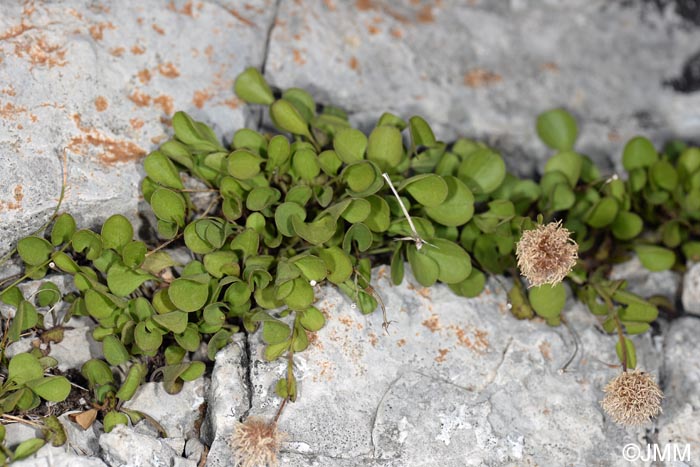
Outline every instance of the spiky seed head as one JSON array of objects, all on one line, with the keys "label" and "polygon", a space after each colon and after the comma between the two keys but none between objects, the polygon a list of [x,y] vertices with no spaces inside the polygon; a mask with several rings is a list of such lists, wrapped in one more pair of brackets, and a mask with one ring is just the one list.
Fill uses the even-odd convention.
[{"label": "spiky seed head", "polygon": [[271,467],[279,465],[277,457],[282,444],[286,438],[286,434],[278,430],[276,423],[270,423],[258,417],[249,417],[243,422],[236,425],[234,432],[230,440],[234,455],[236,466],[245,467]]},{"label": "spiky seed head", "polygon": [[629,370],[623,372],[610,381],[604,388],[605,396],[601,403],[604,410],[616,423],[629,426],[636,426],[645,424],[655,417],[662,411],[661,404],[664,394],[649,373],[636,370]]},{"label": "spiky seed head", "polygon": [[570,231],[561,226],[561,220],[544,225],[540,225],[534,229],[523,231],[521,238],[516,247],[516,254],[518,265],[522,275],[528,280],[530,288],[546,284],[554,285],[562,281],[575,265],[578,257],[578,245],[570,236]]}]

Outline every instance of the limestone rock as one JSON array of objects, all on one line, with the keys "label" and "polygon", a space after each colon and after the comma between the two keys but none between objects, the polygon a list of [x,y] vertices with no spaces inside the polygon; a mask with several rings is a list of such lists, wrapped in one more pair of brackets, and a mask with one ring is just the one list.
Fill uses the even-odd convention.
[{"label": "limestone rock", "polygon": [[180,456],[165,442],[152,437],[135,432],[133,428],[118,424],[110,433],[104,433],[99,440],[103,458],[111,467],[129,466],[170,467],[174,459]]},{"label": "limestone rock", "polygon": [[407,118],[417,113],[435,125],[438,138],[451,139],[458,135],[484,137],[504,150],[508,166],[526,173],[543,166],[549,152],[536,138],[533,121],[539,112],[562,105],[580,119],[581,133],[578,149],[621,170],[620,153],[626,140],[637,134],[648,135],[660,144],[671,135],[694,139],[700,129],[700,93],[686,94],[664,84],[681,74],[684,63],[699,50],[700,28],[685,27],[670,10],[662,17],[649,2],[609,2],[605,0],[575,0],[562,4],[530,0],[504,2],[472,1],[415,2],[408,0],[389,2],[375,1],[281,1],[278,21],[272,31],[265,76],[282,88],[294,86],[310,89],[318,100],[346,108],[362,126],[371,128],[385,109]]},{"label": "limestone rock", "polygon": [[[622,429],[606,420],[599,405],[604,384],[618,372],[604,363],[615,362],[615,338],[596,331],[593,317],[577,302],[569,302],[565,315],[577,336],[568,333],[564,327],[552,328],[540,321],[517,321],[508,313],[504,289],[493,279],[484,294],[474,299],[457,298],[442,284],[429,289],[419,287],[409,274],[400,287],[390,286],[387,268],[376,269],[373,285],[383,298],[391,324],[388,335],[383,335],[381,311],[364,317],[335,288],[323,288],[317,305],[328,321],[307,350],[294,356],[299,384],[299,400],[286,408],[280,420],[280,429],[290,434],[281,458],[284,465],[417,465],[430,459],[440,466],[572,463],[587,465],[600,461],[614,466],[620,459],[621,447],[644,430]],[[265,363],[262,357],[264,345],[256,334],[251,339],[253,399],[250,414],[272,418],[281,400],[273,394],[276,380],[284,375],[286,365],[282,362]],[[636,337],[639,365],[658,375],[661,364],[650,335]],[[574,339],[579,340],[579,350],[566,372],[560,372],[574,350]]]},{"label": "limestone rock", "polygon": [[691,313],[700,313],[700,263],[693,263],[695,264],[690,264],[683,278],[682,304],[685,311]]},{"label": "limestone rock", "polygon": [[275,10],[273,0],[251,0],[245,10],[234,0],[203,2],[162,0],[148,5],[138,0],[110,0],[96,3],[88,0],[71,0],[60,3],[45,2],[40,4],[11,1],[0,3],[0,162],[0,255],[7,252],[16,239],[38,228],[50,217],[61,191],[62,165],[67,166],[67,188],[62,209],[72,213],[81,227],[91,227],[112,214],[121,213],[135,221],[139,221],[139,185],[144,173],[139,161],[171,133],[170,119],[176,110],[186,110],[198,119],[204,119],[228,137],[245,123],[245,114],[232,92],[233,78],[247,66],[262,64],[267,32]]},{"label": "limestone rock", "polygon": [[[205,401],[206,385],[206,378],[200,378],[191,382],[186,382],[180,392],[172,395],[167,393],[160,382],[146,383],[141,386],[133,398],[124,404],[125,408],[143,412],[159,423],[166,431],[169,437],[187,437],[196,436],[195,427],[197,423],[203,416],[202,408]],[[178,451],[183,452],[184,446]]]}]

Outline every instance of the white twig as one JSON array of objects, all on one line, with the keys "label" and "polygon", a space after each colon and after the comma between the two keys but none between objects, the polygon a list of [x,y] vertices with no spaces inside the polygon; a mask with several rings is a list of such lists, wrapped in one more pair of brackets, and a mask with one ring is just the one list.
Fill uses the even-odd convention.
[{"label": "white twig", "polygon": [[410,237],[401,238],[398,240],[411,240],[415,242],[416,249],[419,250],[423,247],[423,245],[428,243],[420,237],[411,218],[398,193],[390,179],[387,173],[383,173],[382,176],[386,181],[393,193],[398,202],[401,209],[408,222],[408,223],[413,235]]}]

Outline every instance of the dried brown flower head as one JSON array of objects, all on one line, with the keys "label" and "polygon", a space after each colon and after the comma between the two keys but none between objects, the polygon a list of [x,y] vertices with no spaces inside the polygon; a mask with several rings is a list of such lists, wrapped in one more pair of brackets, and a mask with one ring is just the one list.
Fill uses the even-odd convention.
[{"label": "dried brown flower head", "polygon": [[262,419],[255,417],[249,417],[242,423],[238,423],[231,438],[231,445],[233,449],[236,465],[242,467],[276,466],[278,463],[277,455],[281,447],[282,442],[286,439],[286,434],[278,430],[276,423],[269,423]]},{"label": "dried brown flower head", "polygon": [[529,282],[531,287],[546,284],[554,285],[562,281],[575,265],[578,257],[578,244],[569,236],[570,232],[565,228],[561,226],[561,221],[539,226],[535,229],[523,231],[521,238],[516,247],[516,255],[521,273]]},{"label": "dried brown flower head", "polygon": [[608,383],[604,389],[605,396],[601,404],[604,410],[616,423],[633,426],[645,424],[661,412],[661,402],[663,398],[663,392],[649,374],[642,371],[633,370],[623,372]]}]

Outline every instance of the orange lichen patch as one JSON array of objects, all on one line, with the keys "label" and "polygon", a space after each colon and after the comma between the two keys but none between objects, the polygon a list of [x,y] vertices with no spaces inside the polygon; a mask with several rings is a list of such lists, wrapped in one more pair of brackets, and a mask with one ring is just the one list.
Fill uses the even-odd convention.
[{"label": "orange lichen patch", "polygon": [[165,30],[161,28],[161,27],[154,23],[153,25],[152,23],[152,29],[158,33],[159,35],[163,35],[165,34]]},{"label": "orange lichen patch", "polygon": [[0,118],[5,119],[15,119],[18,114],[26,112],[27,110],[25,107],[17,106],[9,102],[8,102],[3,106],[0,105]]},{"label": "orange lichen patch", "polygon": [[144,121],[138,118],[131,118],[130,121],[130,125],[131,125],[133,129],[137,130],[143,127],[144,125]]},{"label": "orange lichen patch", "polygon": [[16,185],[13,190],[13,201],[6,201],[0,200],[0,211],[5,210],[17,210],[21,208],[21,203],[24,197],[23,193],[23,189],[22,185]]},{"label": "orange lichen patch", "polygon": [[204,53],[206,57],[209,62],[209,63],[213,63],[213,61],[214,49],[212,45],[209,45],[205,48]]},{"label": "orange lichen patch", "polygon": [[367,28],[370,35],[375,35],[381,32],[379,28],[374,25],[370,24]]},{"label": "orange lichen patch", "polygon": [[293,61],[299,65],[303,65],[307,62],[306,61],[303,57],[300,50],[296,49],[292,49],[293,55]]},{"label": "orange lichen patch", "polygon": [[20,24],[12,27],[0,35],[0,41],[7,40],[21,35],[25,32],[29,30],[34,29],[33,25],[26,23],[23,18]]},{"label": "orange lichen patch", "polygon": [[204,90],[195,91],[192,101],[194,105],[198,108],[203,108],[204,104],[213,97],[208,91]]},{"label": "orange lichen patch", "polygon": [[357,70],[359,65],[358,62],[357,58],[354,56],[352,56],[349,61],[349,65],[351,69],[356,70]]},{"label": "orange lichen patch", "polygon": [[481,353],[489,349],[488,332],[474,328],[470,330],[471,338],[467,335],[467,331],[455,325],[451,325],[447,328],[451,330],[456,334],[459,344],[470,349],[470,350]]},{"label": "orange lichen patch", "polygon": [[164,134],[163,135],[155,136],[149,139],[154,144],[158,145],[159,144],[163,141],[169,138],[168,137],[168,136]]},{"label": "orange lichen patch", "polygon": [[540,66],[541,70],[549,72],[558,72],[559,68],[557,64],[553,62],[545,62]]},{"label": "orange lichen patch", "polygon": [[168,78],[176,78],[181,75],[176,66],[171,62],[165,62],[167,63],[162,63],[158,65],[158,69],[160,73],[164,76]]},{"label": "orange lichen patch", "polygon": [[94,103],[95,107],[98,112],[102,112],[108,108],[109,104],[106,98],[102,96],[98,96],[95,100]]},{"label": "orange lichen patch", "polygon": [[102,22],[93,25],[89,27],[90,34],[94,40],[98,41],[103,39],[103,34],[105,29],[113,30],[117,28],[110,22]]},{"label": "orange lichen patch", "polygon": [[622,139],[622,137],[619,132],[612,130],[614,131],[610,131],[607,136],[609,141],[612,142],[620,142]]},{"label": "orange lichen patch", "polygon": [[403,31],[398,28],[393,28],[389,29],[389,34],[391,34],[391,36],[397,39],[402,39],[403,37]]},{"label": "orange lichen patch", "polygon": [[116,57],[120,57],[124,54],[125,50],[125,48],[123,47],[118,47],[110,49],[110,54],[111,54]]},{"label": "orange lichen patch", "polygon": [[139,80],[142,84],[144,84],[148,83],[151,79],[151,74],[149,70],[147,69],[143,69],[137,73],[137,76]]},{"label": "orange lichen patch", "polygon": [[545,341],[544,341],[539,345],[539,349],[542,355],[546,360],[550,361],[552,360],[551,351],[551,346],[549,342]]},{"label": "orange lichen patch", "polygon": [[13,86],[11,84],[7,87],[2,89],[0,89],[0,93],[13,97],[16,96],[16,92]]},{"label": "orange lichen patch", "polygon": [[239,21],[247,26],[251,27],[255,27],[256,25],[254,22],[246,18],[237,11],[236,9],[232,8],[227,8],[226,10]]},{"label": "orange lichen patch", "polygon": [[135,55],[140,55],[144,53],[145,53],[145,49],[141,47],[138,45],[133,45],[130,50],[131,50],[131,53]]},{"label": "orange lichen patch", "polygon": [[171,0],[168,6],[168,9],[175,12],[192,17],[194,17],[193,8],[193,2],[191,1],[187,1],[180,10],[177,10],[173,1]]},{"label": "orange lichen patch", "polygon": [[429,23],[434,22],[434,18],[432,10],[432,8],[430,5],[426,5],[418,12],[417,16],[417,20],[422,23]]},{"label": "orange lichen patch", "polygon": [[332,362],[325,360],[318,362],[318,364],[320,371],[312,377],[313,381],[316,382],[323,380],[329,382],[333,380],[334,376],[334,365]]},{"label": "orange lichen patch", "polygon": [[398,347],[402,347],[406,344],[406,340],[402,338],[398,342],[397,340],[397,345]]},{"label": "orange lichen patch", "polygon": [[172,114],[174,109],[173,98],[167,95],[161,95],[153,100],[155,105],[161,108],[162,111],[168,115]]},{"label": "orange lichen patch", "polygon": [[149,105],[151,101],[151,97],[147,94],[139,90],[135,90],[133,93],[128,96],[129,100],[130,100],[140,107],[144,107]]},{"label": "orange lichen patch", "polygon": [[441,363],[445,361],[446,360],[446,356],[449,352],[449,350],[447,349],[438,349],[439,355],[434,359],[437,363]]},{"label": "orange lichen patch", "polygon": [[464,76],[464,84],[469,87],[475,88],[477,87],[486,86],[502,81],[502,77],[496,73],[486,70],[477,68],[468,72]]},{"label": "orange lichen patch", "polygon": [[336,10],[336,6],[333,0],[323,0],[324,4],[329,11],[334,11]]},{"label": "orange lichen patch", "polygon": [[42,36],[37,38],[33,38],[23,43],[19,43],[15,44],[15,54],[22,59],[26,57],[32,66],[41,65],[47,66],[50,68],[56,66],[63,66],[67,63],[65,59],[66,51],[61,46],[48,43]]},{"label": "orange lichen patch", "polygon": [[236,109],[240,106],[241,102],[238,98],[233,97],[225,100],[220,103],[232,109]]},{"label": "orange lichen patch", "polygon": [[100,160],[106,164],[112,164],[137,160],[146,155],[146,151],[141,148],[133,142],[124,140],[118,140],[103,134],[96,129],[82,126],[80,116],[74,113],[73,118],[77,127],[84,134],[72,138],[67,147],[70,151],[76,154],[85,154],[89,152],[91,147],[102,149],[102,151],[99,155]]},{"label": "orange lichen patch", "polygon": [[355,322],[352,318],[346,316],[342,316],[338,318],[338,321],[345,326],[349,328],[354,327],[352,326],[356,323]]},{"label": "orange lichen patch", "polygon": [[423,321],[421,324],[429,329],[433,333],[439,330],[441,327],[438,316],[434,313],[431,317]]},{"label": "orange lichen patch", "polygon": [[378,342],[378,337],[375,333],[371,332],[368,335],[369,341],[372,346],[375,347]]},{"label": "orange lichen patch", "polygon": [[371,9],[375,7],[374,6],[372,0],[356,0],[356,1],[355,5],[358,10],[362,11],[366,11]]}]

